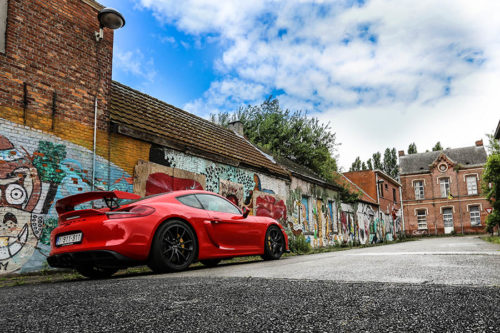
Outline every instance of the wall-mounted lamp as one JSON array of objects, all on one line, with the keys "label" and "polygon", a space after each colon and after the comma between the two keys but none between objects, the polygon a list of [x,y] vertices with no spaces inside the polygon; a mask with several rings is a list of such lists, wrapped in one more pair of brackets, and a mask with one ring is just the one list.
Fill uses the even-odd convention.
[{"label": "wall-mounted lamp", "polygon": [[97,32],[95,32],[96,41],[98,42],[103,39],[104,35],[103,34],[103,28],[107,28],[115,30],[120,28],[125,25],[125,20],[122,14],[116,10],[111,8],[105,8],[98,12],[98,18],[100,25],[100,30]]}]

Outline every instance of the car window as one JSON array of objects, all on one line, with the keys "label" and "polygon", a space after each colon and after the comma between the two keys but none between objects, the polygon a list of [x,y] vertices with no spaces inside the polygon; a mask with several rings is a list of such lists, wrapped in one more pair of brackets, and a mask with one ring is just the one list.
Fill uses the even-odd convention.
[{"label": "car window", "polygon": [[199,201],[195,196],[196,195],[184,195],[186,196],[182,196],[176,197],[176,199],[185,205],[195,208],[203,209],[203,208]]},{"label": "car window", "polygon": [[233,214],[242,215],[239,209],[227,200],[214,195],[206,194],[196,194],[196,196],[206,210],[229,213]]}]

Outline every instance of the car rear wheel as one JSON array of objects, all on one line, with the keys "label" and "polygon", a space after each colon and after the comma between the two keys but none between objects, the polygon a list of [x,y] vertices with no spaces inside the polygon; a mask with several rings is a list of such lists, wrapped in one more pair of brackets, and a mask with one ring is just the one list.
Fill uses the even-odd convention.
[{"label": "car rear wheel", "polygon": [[194,233],[190,227],[185,222],[178,220],[171,220],[161,225],[157,231],[154,237],[150,255],[150,259],[148,265],[154,272],[158,273],[182,271],[188,267],[193,261],[197,252],[197,241]]},{"label": "car rear wheel", "polygon": [[118,268],[107,268],[97,267],[90,265],[85,265],[83,266],[79,266],[75,268],[78,272],[79,273],[85,277],[92,279],[98,279],[107,278],[111,276],[118,271]]},{"label": "car rear wheel", "polygon": [[217,266],[217,264],[222,260],[220,259],[209,259],[205,260],[200,260],[200,262],[204,265],[208,267],[213,267]]},{"label": "car rear wheel", "polygon": [[280,258],[283,253],[285,249],[285,242],[283,234],[280,228],[275,225],[271,225],[266,232],[264,248],[264,255],[261,257],[265,260],[276,260]]}]

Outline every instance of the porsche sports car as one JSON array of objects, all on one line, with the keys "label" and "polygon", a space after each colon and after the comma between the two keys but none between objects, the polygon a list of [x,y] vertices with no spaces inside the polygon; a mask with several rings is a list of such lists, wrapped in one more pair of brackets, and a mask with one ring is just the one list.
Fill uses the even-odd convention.
[{"label": "porsche sports car", "polygon": [[[62,268],[73,268],[83,275],[90,278],[102,278],[110,276],[119,269],[131,266],[147,264],[154,272],[167,272],[184,270],[193,262],[198,261],[208,266],[215,266],[223,259],[239,256],[260,255],[266,260],[278,260],[284,252],[288,252],[288,238],[283,227],[272,218],[256,216],[248,216],[248,209],[241,210],[231,202],[218,194],[199,190],[185,190],[141,198],[135,194],[119,191],[106,191],[90,192],[69,196],[56,202],[56,209],[59,215],[58,226],[51,232],[51,253],[47,260],[50,266]],[[104,201],[106,205],[102,208],[76,209],[83,203]],[[125,205],[120,202],[129,200]]]}]

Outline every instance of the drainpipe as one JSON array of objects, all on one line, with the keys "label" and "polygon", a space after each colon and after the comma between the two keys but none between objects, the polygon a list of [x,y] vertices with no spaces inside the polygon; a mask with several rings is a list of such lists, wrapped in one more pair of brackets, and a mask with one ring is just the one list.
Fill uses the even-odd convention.
[{"label": "drainpipe", "polygon": [[459,170],[456,170],[456,181],[457,193],[458,207],[460,219],[461,227],[461,231],[462,235],[464,234],[463,217],[461,211],[460,193],[459,188],[459,182],[458,174]]},{"label": "drainpipe", "polygon": [[399,189],[400,198],[401,212],[401,216],[403,228],[403,234],[407,235],[406,234],[405,231],[405,226],[404,211],[402,195],[402,186],[400,186]]},{"label": "drainpipe", "polygon": [[92,175],[91,190],[94,191],[95,185],[94,186],[95,179],[95,175],[96,155],[96,144],[97,124],[97,120],[98,102],[97,95],[95,96],[94,115],[94,119],[93,140],[93,152],[92,171]]}]

